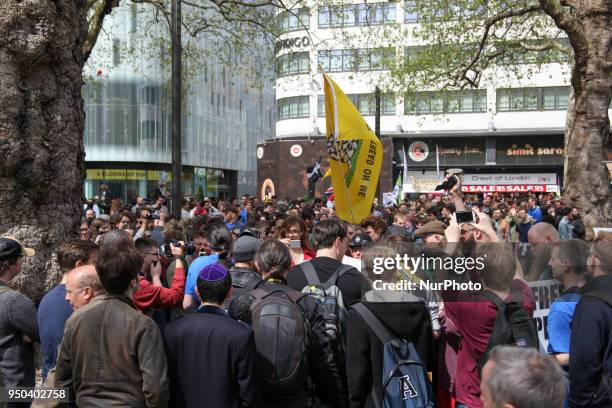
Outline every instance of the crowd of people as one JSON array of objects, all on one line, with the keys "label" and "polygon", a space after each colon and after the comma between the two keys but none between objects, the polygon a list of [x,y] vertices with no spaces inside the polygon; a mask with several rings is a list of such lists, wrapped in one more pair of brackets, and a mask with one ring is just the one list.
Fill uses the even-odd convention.
[{"label": "crowd of people", "polygon": [[[70,390],[69,402],[34,401],[32,406],[129,407],[442,407],[471,408],[612,407],[612,233],[587,231],[577,208],[571,208],[553,194],[464,196],[457,189],[446,195],[425,195],[383,207],[375,199],[370,216],[357,226],[337,219],[332,195],[314,200],[260,199],[246,196],[233,200],[183,200],[181,221],[172,217],[161,194],[151,204],[141,197],[127,206],[117,199],[102,208],[92,199],[85,204],[78,239],[64,243],[56,254],[63,278],[38,304],[8,286],[32,251],[10,237],[0,238],[0,372],[5,390],[37,384],[35,344],[40,343],[42,385]],[[528,282],[555,278],[565,289],[552,306],[547,320],[548,348],[542,349],[534,322],[535,296]],[[421,284],[448,281],[480,285],[481,290],[465,292]],[[387,263],[381,272],[381,259],[439,259],[432,264]],[[462,273],[457,266],[468,258],[479,260],[479,266]],[[9,407],[26,405],[9,401]],[[468,213],[470,221],[458,219]],[[456,267],[441,267],[448,261]]]}]

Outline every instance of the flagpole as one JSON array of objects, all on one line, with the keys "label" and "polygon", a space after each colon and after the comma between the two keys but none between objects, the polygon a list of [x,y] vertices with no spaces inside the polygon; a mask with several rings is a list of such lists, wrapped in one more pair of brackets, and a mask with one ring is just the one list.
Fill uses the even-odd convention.
[{"label": "flagpole", "polygon": [[[381,106],[381,102],[380,89],[377,85],[375,88],[375,134],[380,141],[380,126]],[[380,178],[379,178],[377,187],[377,191],[380,195],[381,192],[380,185]]]},{"label": "flagpole", "polygon": [[436,165],[437,181],[440,182],[440,176],[439,159],[439,155],[438,146],[436,143]]}]

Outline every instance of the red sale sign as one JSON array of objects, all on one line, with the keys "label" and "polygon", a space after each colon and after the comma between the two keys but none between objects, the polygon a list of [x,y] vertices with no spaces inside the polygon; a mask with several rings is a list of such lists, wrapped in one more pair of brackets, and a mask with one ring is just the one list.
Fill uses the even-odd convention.
[{"label": "red sale sign", "polygon": [[520,193],[537,192],[535,193],[543,192],[547,192],[547,185],[470,185],[466,186],[462,186],[462,191],[468,193],[501,192]]}]

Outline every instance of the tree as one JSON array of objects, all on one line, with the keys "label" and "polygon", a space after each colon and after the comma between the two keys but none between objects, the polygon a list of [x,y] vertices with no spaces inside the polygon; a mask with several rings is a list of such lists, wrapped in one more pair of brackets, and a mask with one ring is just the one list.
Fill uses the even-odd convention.
[{"label": "tree", "polygon": [[[81,92],[83,84],[83,68],[94,47],[103,27],[104,20],[121,1],[112,0],[6,0],[0,3],[0,165],[0,232],[17,238],[37,250],[37,256],[26,261],[16,284],[23,292],[36,299],[59,279],[56,254],[59,243],[77,237],[79,220],[82,213],[83,182],[85,175],[85,155],[83,142],[84,114]],[[271,1],[213,0],[183,0],[184,29],[192,37],[212,33],[224,40],[228,55],[240,55],[241,45],[251,41],[257,33],[272,32],[271,16],[276,6]],[[153,7],[156,19],[169,22],[169,0],[132,0],[140,7]]]},{"label": "tree", "polygon": [[388,28],[383,36],[387,41],[392,37],[398,45],[407,36],[413,36],[417,42],[428,45],[413,49],[412,55],[403,55],[401,59],[389,62],[391,69],[389,84],[390,88],[411,92],[431,86],[442,91],[478,87],[483,79],[524,78],[547,68],[547,63],[560,60],[568,62],[571,89],[569,99],[565,129],[565,155],[564,196],[569,199],[569,203],[582,209],[589,225],[608,226],[612,224],[612,204],[608,188],[608,176],[602,161],[606,160],[612,147],[608,111],[612,95],[612,2],[603,0],[442,0],[433,2],[416,0],[405,2],[409,12],[418,17],[419,27],[407,29]]}]

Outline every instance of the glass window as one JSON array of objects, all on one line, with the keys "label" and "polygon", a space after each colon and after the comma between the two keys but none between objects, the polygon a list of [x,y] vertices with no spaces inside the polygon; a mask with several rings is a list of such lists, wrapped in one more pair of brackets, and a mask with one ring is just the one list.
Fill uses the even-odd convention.
[{"label": "glass window", "polygon": [[343,66],[342,59],[342,50],[335,50],[331,52],[331,57],[330,70],[331,72],[335,72],[342,71]]},{"label": "glass window", "polygon": [[498,90],[497,93],[497,111],[501,112],[505,112],[510,111],[510,94],[508,90]]},{"label": "glass window", "polygon": [[331,12],[330,7],[321,7],[319,8],[318,19],[318,24],[319,28],[329,28],[331,25]]},{"label": "glass window", "polygon": [[280,77],[290,75],[300,74],[309,72],[309,52],[302,52],[298,53],[285,54],[279,57],[277,61],[278,76]]},{"label": "glass window", "polygon": [[391,94],[386,94],[382,96],[381,101],[381,115],[395,115],[396,111],[396,102],[395,95]]},{"label": "glass window", "polygon": [[569,87],[550,87],[546,88],[542,88],[543,110],[562,110],[567,109],[568,100],[569,92]]},{"label": "glass window", "polygon": [[474,105],[473,94],[470,90],[465,92],[461,92],[460,94],[461,102],[461,107],[460,111],[463,112],[474,112]]},{"label": "glass window", "polygon": [[324,71],[330,72],[331,70],[331,51],[319,51],[318,56],[318,62],[322,67]]},{"label": "glass window", "polygon": [[351,71],[355,69],[355,50],[342,50],[342,70],[345,71]]},{"label": "glass window", "polygon": [[325,102],[324,95],[318,95],[317,112],[317,116],[320,117],[324,117],[325,115]]},{"label": "glass window", "polygon": [[339,14],[340,14],[342,19],[340,23],[341,26],[352,26],[356,25],[356,7],[352,5],[349,5],[339,8],[341,10]]},{"label": "glass window", "polygon": [[396,19],[396,4],[394,3],[383,3],[384,11],[384,23],[394,23]]},{"label": "glass window", "polygon": [[277,101],[278,105],[278,114],[279,120],[286,119],[303,118],[307,118],[309,115],[309,100],[308,96],[298,96],[296,97],[292,97],[280,99]]},{"label": "glass window", "polygon": [[409,0],[405,2],[405,22],[408,23],[416,23],[418,20],[417,6],[416,1],[412,0]]},{"label": "glass window", "polygon": [[338,6],[319,8],[319,28],[347,27],[354,26],[361,26],[387,24],[395,22],[396,9],[395,4],[388,2],[383,3],[367,3],[349,4]]},{"label": "glass window", "polygon": [[461,95],[455,92],[452,92],[447,95],[447,110],[449,113],[453,113],[460,112],[461,110]]},{"label": "glass window", "polygon": [[525,97],[524,104],[525,110],[529,110],[529,111],[538,109],[538,89],[532,88],[527,88],[524,93]]},{"label": "glass window", "polygon": [[444,99],[442,94],[438,93],[433,93],[430,95],[431,101],[431,109],[431,113],[443,113],[444,111]]}]

